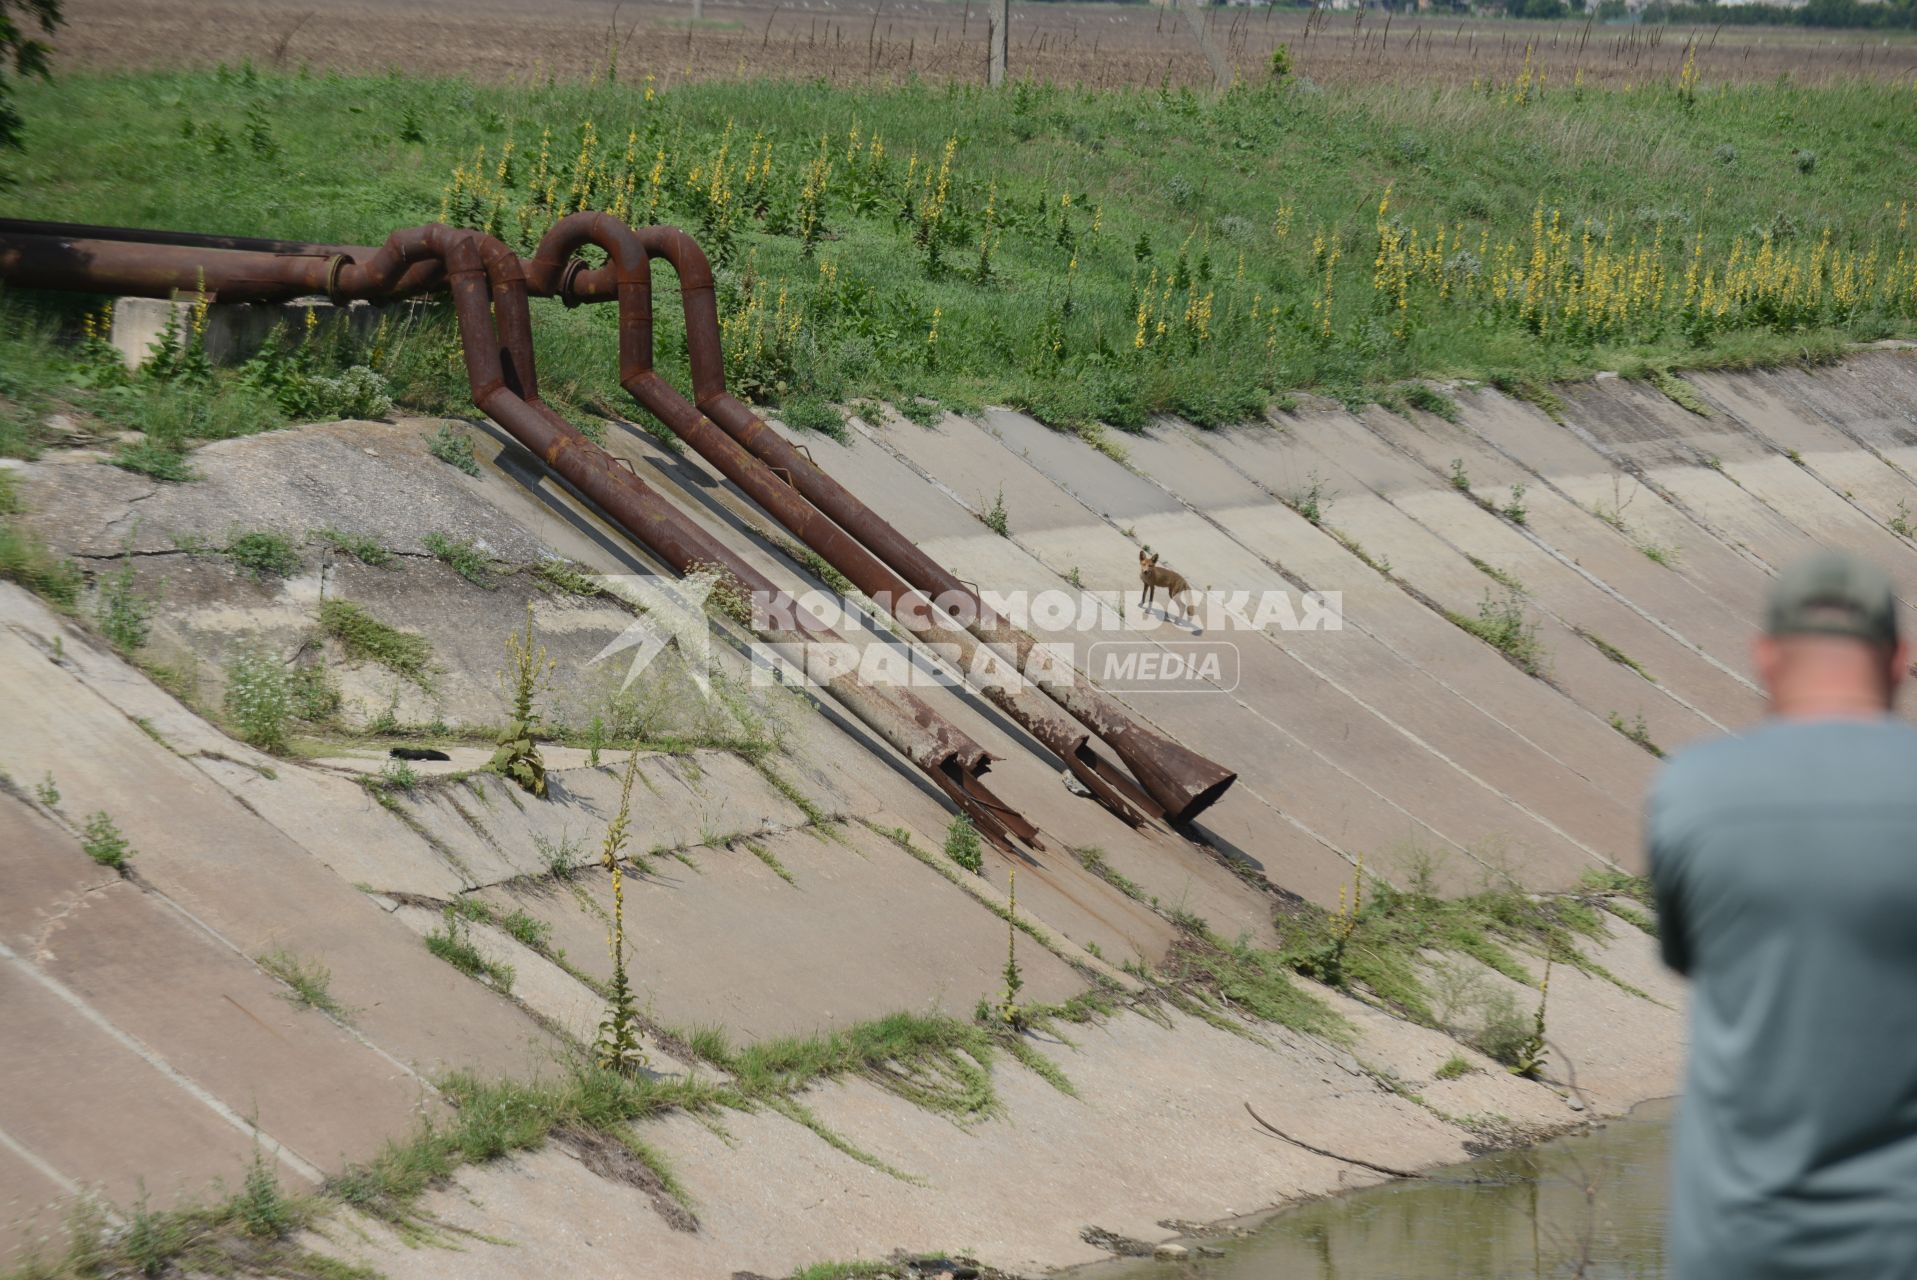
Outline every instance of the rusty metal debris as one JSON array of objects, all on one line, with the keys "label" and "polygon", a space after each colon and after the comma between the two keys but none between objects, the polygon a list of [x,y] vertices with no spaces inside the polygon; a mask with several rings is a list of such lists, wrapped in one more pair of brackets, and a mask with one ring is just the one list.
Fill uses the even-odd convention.
[{"label": "rusty metal debris", "polygon": [[[184,291],[231,302],[273,301],[305,296],[382,301],[449,291],[459,326],[474,403],[600,509],[680,573],[714,569],[771,606],[762,638],[822,683],[860,720],[924,771],[987,836],[1008,849],[1012,837],[1037,847],[1037,830],[983,785],[991,756],[907,689],[882,688],[841,671],[812,669],[810,642],[839,639],[539,399],[527,296],[554,296],[569,304],[617,301],[621,386],[718,470],[868,596],[887,607],[911,635],[966,671],[997,670],[981,691],[1029,732],[1111,810],[1134,825],[1156,816],[1188,822],[1229,788],[1236,775],[1177,743],[1070,669],[1051,664],[1039,683],[1016,677],[1045,659],[1035,638],[994,614],[974,592],[856,498],[725,389],[713,273],[693,238],[670,226],[635,229],[605,213],[579,213],[556,222],[528,261],[483,234],[434,225],[399,231],[377,248],[0,220],[0,279],[14,286],[167,297]],[[664,258],[679,276],[696,402],[689,402],[653,369],[650,258]],[[607,252],[608,264],[594,269],[574,255],[590,243]],[[1124,762],[1130,776],[1101,755],[1094,734]]]}]

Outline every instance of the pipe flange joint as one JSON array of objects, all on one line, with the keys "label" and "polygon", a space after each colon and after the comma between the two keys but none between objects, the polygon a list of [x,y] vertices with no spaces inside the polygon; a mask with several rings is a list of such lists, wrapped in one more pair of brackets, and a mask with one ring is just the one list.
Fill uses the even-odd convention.
[{"label": "pipe flange joint", "polygon": [[325,276],[325,292],[328,299],[336,306],[342,305],[347,301],[340,292],[339,280],[344,268],[351,263],[351,259],[345,254],[336,254],[327,260]]},{"label": "pipe flange joint", "polygon": [[572,258],[564,265],[557,291],[564,306],[569,309],[577,308],[582,303],[576,292],[576,283],[579,276],[589,269],[588,264],[580,258]]}]

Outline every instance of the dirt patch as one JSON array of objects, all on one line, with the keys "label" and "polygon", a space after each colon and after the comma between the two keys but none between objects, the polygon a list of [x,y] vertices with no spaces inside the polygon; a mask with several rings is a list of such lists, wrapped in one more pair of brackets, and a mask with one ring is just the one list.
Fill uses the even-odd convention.
[{"label": "dirt patch", "polygon": [[[684,5],[584,0],[562,6],[527,6],[515,0],[418,0],[314,6],[306,0],[191,0],[162,6],[146,0],[72,0],[57,46],[62,68],[140,68],[249,62],[263,69],[399,70],[410,76],[471,76],[482,81],[615,79],[666,87],[689,80],[821,78],[836,83],[984,80],[986,27],[984,0],[850,0],[824,11],[779,3],[707,4],[700,24],[689,23]],[[1334,15],[1219,5],[1202,16],[1206,37],[1233,74],[1253,84],[1266,78],[1272,49],[1287,45],[1293,73],[1322,82],[1418,82],[1468,86],[1480,80],[1511,81],[1526,72],[1548,85],[1643,83],[1677,78],[1694,37],[1698,43],[1696,70],[1706,83],[1770,81],[1782,73],[1805,83],[1857,76],[1890,81],[1917,72],[1917,41],[1899,33],[1761,28],[1614,27],[1568,22],[1481,21],[1356,10]],[[1095,86],[1209,85],[1212,67],[1182,14],[1162,6],[1046,3],[1012,5],[1010,67],[1014,77]]]},{"label": "dirt patch", "polygon": [[645,1193],[654,1211],[674,1230],[692,1232],[700,1230],[697,1217],[674,1197],[661,1174],[626,1145],[601,1132],[575,1128],[559,1134],[560,1143],[575,1153],[587,1169],[602,1177],[632,1186]]}]

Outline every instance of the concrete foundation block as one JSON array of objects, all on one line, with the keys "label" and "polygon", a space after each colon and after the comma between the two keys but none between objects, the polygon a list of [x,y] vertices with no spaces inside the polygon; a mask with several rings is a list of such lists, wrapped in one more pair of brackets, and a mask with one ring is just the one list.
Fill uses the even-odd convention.
[{"label": "concrete foundation block", "polygon": [[[356,337],[369,338],[384,319],[395,325],[411,324],[424,317],[433,304],[411,300],[396,303],[378,304],[356,300],[340,306],[317,296],[280,303],[214,303],[206,310],[203,339],[208,358],[216,365],[237,364],[253,357],[281,325],[293,334],[307,333],[308,315],[314,316],[313,333],[330,333],[335,326],[345,323]],[[113,303],[110,341],[130,368],[143,367],[172,325],[182,348],[191,330],[196,299],[188,293],[169,299],[121,297]]]}]

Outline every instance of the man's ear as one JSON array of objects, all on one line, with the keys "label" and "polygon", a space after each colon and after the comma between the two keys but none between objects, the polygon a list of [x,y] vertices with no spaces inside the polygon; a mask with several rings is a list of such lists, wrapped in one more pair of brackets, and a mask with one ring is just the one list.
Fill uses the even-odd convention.
[{"label": "man's ear", "polygon": [[1753,669],[1760,685],[1768,695],[1774,691],[1775,680],[1782,660],[1781,649],[1776,639],[1768,634],[1760,633],[1753,642]]}]

